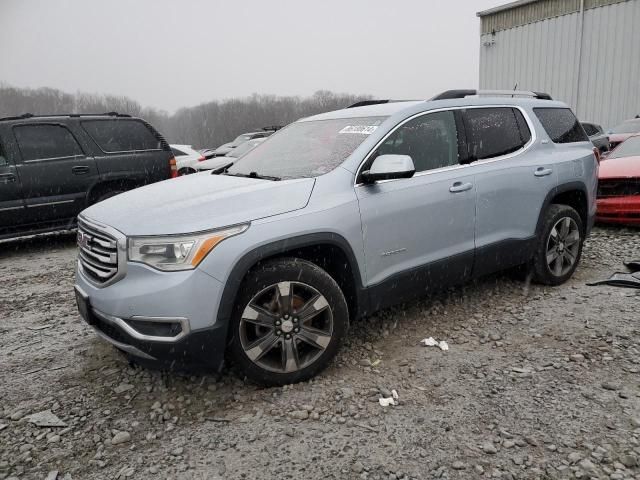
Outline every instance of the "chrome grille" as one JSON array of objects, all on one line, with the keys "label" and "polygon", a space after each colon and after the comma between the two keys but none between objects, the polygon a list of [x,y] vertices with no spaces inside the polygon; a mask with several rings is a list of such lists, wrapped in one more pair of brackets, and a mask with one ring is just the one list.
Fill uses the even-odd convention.
[{"label": "chrome grille", "polygon": [[118,272],[118,244],[117,239],[97,226],[87,223],[79,218],[78,223],[77,243],[78,245],[78,259],[84,274],[90,279],[97,283],[104,283],[114,278]]}]

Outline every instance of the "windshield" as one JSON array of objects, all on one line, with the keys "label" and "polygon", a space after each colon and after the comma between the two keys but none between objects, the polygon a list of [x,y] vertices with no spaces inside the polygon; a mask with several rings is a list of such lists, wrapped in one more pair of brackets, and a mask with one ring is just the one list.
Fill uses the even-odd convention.
[{"label": "windshield", "polygon": [[229,169],[229,174],[249,174],[255,171],[258,175],[282,178],[294,178],[315,177],[329,172],[340,165],[387,117],[361,117],[352,118],[297,122],[281,130],[258,148],[251,150]]},{"label": "windshield", "polygon": [[250,140],[245,142],[229,152],[226,156],[232,157],[236,158],[241,156],[261,143],[261,139]]},{"label": "windshield", "polygon": [[611,133],[636,133],[640,132],[640,120],[635,120],[627,121],[611,129]]},{"label": "windshield", "polygon": [[633,156],[640,156],[640,136],[631,137],[622,143],[616,148],[613,151],[608,157],[609,159]]}]

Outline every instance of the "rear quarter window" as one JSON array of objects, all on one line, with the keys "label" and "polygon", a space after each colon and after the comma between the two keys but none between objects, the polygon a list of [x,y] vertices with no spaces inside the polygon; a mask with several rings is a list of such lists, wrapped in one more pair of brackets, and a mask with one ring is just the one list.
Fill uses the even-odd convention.
[{"label": "rear quarter window", "polygon": [[109,153],[134,151],[155,150],[162,149],[162,143],[151,130],[141,121],[132,119],[116,119],[111,120],[86,120],[81,122],[82,127],[87,133],[103,151]]},{"label": "rear quarter window", "polygon": [[546,132],[554,143],[566,143],[585,142],[589,140],[585,131],[571,110],[567,108],[534,108],[534,112],[540,121]]}]

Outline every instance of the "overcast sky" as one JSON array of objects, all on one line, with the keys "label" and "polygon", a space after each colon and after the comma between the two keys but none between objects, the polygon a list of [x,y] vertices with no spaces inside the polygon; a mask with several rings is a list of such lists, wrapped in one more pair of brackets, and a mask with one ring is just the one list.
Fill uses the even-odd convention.
[{"label": "overcast sky", "polygon": [[21,87],[49,86],[71,92],[79,91],[127,95],[144,105],[171,111],[211,100],[261,93],[283,95],[309,95],[320,89],[359,94],[371,94],[380,98],[427,98],[442,90],[453,88],[474,88],[478,85],[479,20],[474,13],[507,2],[498,0],[271,0],[211,1],[181,0],[0,0],[0,82]]}]

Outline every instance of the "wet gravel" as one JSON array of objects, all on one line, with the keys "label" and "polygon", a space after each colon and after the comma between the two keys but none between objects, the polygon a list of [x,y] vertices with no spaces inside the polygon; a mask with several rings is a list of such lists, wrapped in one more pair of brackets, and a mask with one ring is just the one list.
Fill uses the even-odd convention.
[{"label": "wet gravel", "polygon": [[[575,478],[640,479],[640,291],[584,284],[624,269],[621,261],[640,257],[640,230],[597,228],[586,246],[582,263],[571,282],[555,288],[530,285],[512,275],[501,275],[382,312],[353,325],[346,346],[332,366],[314,381],[281,388],[261,388],[245,383],[226,370],[220,377],[201,372],[170,372],[129,364],[128,359],[100,340],[79,320],[72,291],[75,259],[74,235],[63,234],[0,244],[0,478],[79,479],[355,478],[370,479],[436,478],[571,479]],[[449,350],[422,346],[420,340],[429,337],[448,342]],[[390,397],[397,391],[396,405],[381,407],[379,399]]]}]

